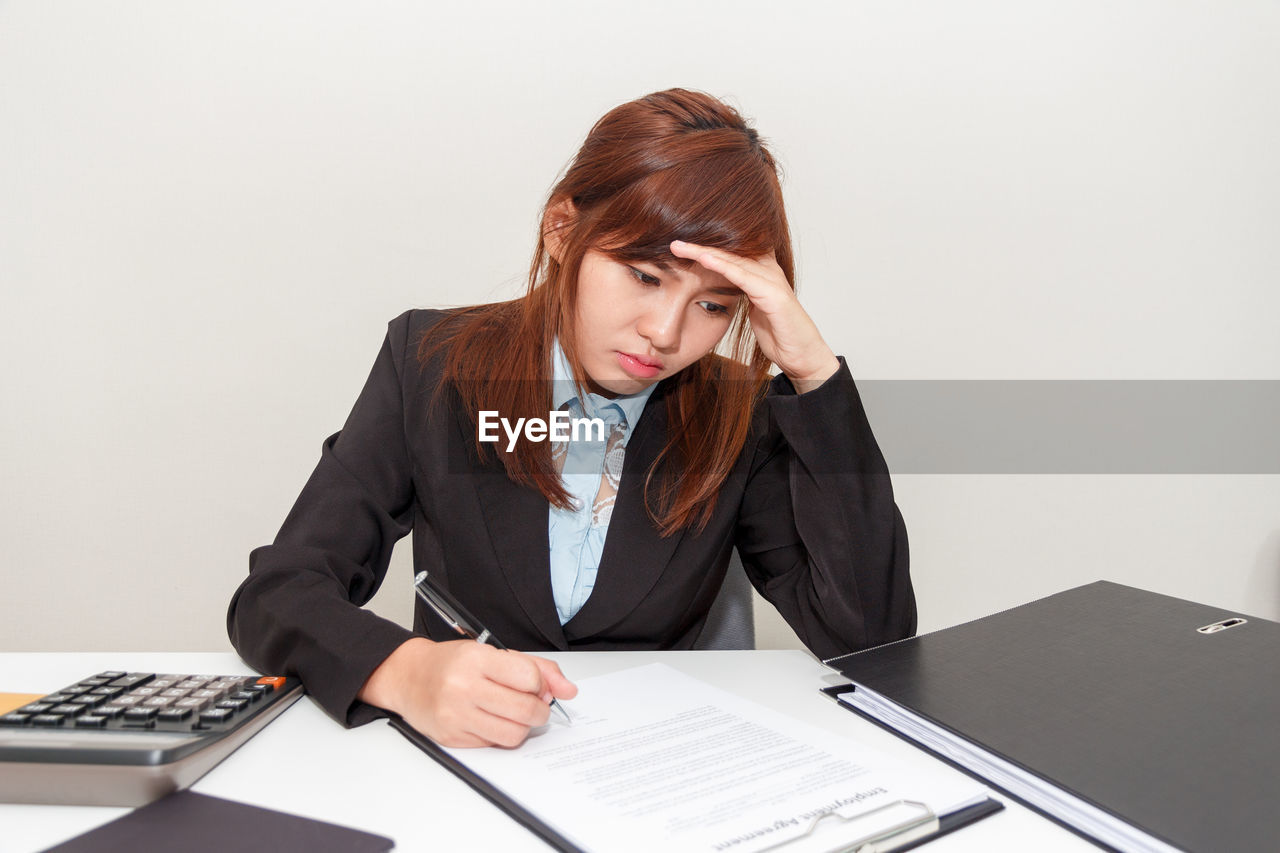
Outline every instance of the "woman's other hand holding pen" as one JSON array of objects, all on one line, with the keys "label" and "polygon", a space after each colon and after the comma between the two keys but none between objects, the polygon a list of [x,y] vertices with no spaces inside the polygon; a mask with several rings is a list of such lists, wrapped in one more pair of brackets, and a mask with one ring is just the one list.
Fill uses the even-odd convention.
[{"label": "woman's other hand holding pen", "polygon": [[437,642],[418,636],[403,643],[372,673],[358,695],[361,700],[401,715],[409,724],[438,743],[448,747],[516,746],[523,742],[531,729],[548,723],[550,699],[572,699],[578,691],[553,661],[515,651],[503,650],[469,640]]}]

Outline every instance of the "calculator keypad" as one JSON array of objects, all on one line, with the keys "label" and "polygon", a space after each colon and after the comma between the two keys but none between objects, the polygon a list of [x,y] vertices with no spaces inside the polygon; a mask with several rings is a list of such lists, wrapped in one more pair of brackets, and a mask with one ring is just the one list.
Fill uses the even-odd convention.
[{"label": "calculator keypad", "polygon": [[59,691],[0,716],[0,727],[16,727],[96,729],[182,731],[230,728],[249,715],[283,684],[284,679],[276,677],[191,675],[106,671],[82,680]]}]

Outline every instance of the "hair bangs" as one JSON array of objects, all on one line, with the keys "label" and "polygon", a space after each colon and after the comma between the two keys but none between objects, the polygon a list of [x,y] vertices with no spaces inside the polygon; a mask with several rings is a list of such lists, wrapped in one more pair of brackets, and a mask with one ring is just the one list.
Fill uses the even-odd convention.
[{"label": "hair bangs", "polygon": [[684,161],[640,178],[608,200],[595,218],[595,233],[590,239],[596,248],[624,261],[661,261],[686,268],[693,263],[674,256],[668,247],[674,239],[753,257],[764,255],[789,241],[781,206],[781,193],[772,170],[753,153],[739,148]]}]

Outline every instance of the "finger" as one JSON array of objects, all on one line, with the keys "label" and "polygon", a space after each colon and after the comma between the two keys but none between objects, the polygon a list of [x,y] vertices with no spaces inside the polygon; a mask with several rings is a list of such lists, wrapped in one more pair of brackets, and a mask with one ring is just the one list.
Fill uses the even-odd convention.
[{"label": "finger", "polygon": [[462,732],[450,734],[433,734],[428,727],[414,725],[417,729],[442,746],[453,748],[475,748],[491,746],[491,742],[484,740],[469,732]]},{"label": "finger", "polygon": [[753,302],[770,297],[783,289],[791,291],[780,268],[773,260],[768,264],[719,249],[676,241],[671,244],[673,254],[697,262],[705,268],[721,275],[744,292]]},{"label": "finger", "polygon": [[480,738],[471,733],[470,729],[476,727],[472,718],[481,713],[471,701],[460,700],[448,704],[444,707],[433,710],[426,706],[412,709],[412,712],[405,715],[405,719],[416,729],[443,746],[471,748],[491,745],[490,741]]},{"label": "finger", "polygon": [[478,684],[472,696],[472,701],[477,708],[493,715],[527,727],[545,725],[549,715],[549,706],[539,695],[515,690],[490,681]]},{"label": "finger", "polygon": [[534,657],[514,650],[494,650],[494,654],[485,656],[482,667],[482,673],[487,679],[517,691],[536,695],[542,693],[545,689],[541,670],[535,662]]},{"label": "finger", "polygon": [[572,699],[577,695],[578,689],[562,672],[558,665],[554,661],[534,656],[530,657],[539,668],[544,682],[543,700],[549,702],[551,697],[562,699]]},{"label": "finger", "polygon": [[673,254],[692,260],[696,260],[703,255],[707,255],[746,270],[762,270],[769,269],[776,264],[776,255],[772,249],[767,253],[757,258],[753,258],[720,248],[691,243],[683,241],[672,241],[671,246]]},{"label": "finger", "polygon": [[530,727],[483,711],[477,708],[475,714],[470,717],[468,732],[488,744],[510,748],[520,745],[527,738]]}]

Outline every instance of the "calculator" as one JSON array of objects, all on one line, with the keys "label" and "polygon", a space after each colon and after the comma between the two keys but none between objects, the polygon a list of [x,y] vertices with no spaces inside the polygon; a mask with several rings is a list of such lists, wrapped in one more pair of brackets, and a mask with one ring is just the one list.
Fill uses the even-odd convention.
[{"label": "calculator", "polygon": [[269,676],[166,674],[144,672],[102,671],[0,716],[0,802],[90,805],[141,805],[191,785],[302,695],[302,685],[295,677]]}]

